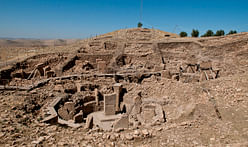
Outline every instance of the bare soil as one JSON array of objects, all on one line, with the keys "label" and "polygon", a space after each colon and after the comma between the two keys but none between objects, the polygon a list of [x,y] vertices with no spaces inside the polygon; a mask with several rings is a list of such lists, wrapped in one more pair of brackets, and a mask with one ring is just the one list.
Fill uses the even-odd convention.
[{"label": "bare soil", "polygon": [[[248,33],[243,33],[221,37],[205,38],[178,38],[178,36],[157,30],[147,29],[125,29],[88,39],[75,42],[67,45],[39,47],[25,46],[1,46],[0,105],[0,146],[148,146],[248,146],[248,37]],[[152,101],[162,106],[165,116],[165,122],[150,124],[135,125],[129,124],[129,128],[109,131],[105,131],[98,127],[86,128],[84,122],[82,127],[76,128],[69,127],[58,123],[54,124],[43,122],[47,115],[47,106],[58,97],[65,94],[69,96],[71,101],[78,101],[90,99],[93,94],[94,89],[98,89],[101,95],[113,93],[113,85],[118,82],[122,84],[126,91],[123,96],[123,102],[130,110],[134,100],[138,96],[143,102]],[[38,72],[38,67],[49,67],[53,75],[49,77]],[[22,53],[26,50],[39,50],[35,53],[23,54],[18,57],[14,54],[17,50]],[[81,90],[77,91],[77,83],[81,83]],[[104,60],[105,66],[101,65],[98,59]],[[5,58],[6,54],[12,54],[12,58]]]}]

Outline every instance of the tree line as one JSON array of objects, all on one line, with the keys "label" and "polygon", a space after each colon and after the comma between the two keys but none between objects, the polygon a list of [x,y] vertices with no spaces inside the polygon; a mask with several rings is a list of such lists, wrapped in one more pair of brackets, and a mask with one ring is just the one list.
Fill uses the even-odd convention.
[{"label": "tree line", "polygon": [[[205,37],[218,36],[224,36],[225,34],[225,31],[223,30],[218,30],[214,33],[212,30],[208,30],[204,33],[206,34],[201,35],[201,37]],[[194,37],[199,37],[199,31],[197,29],[193,29],[191,33],[191,36]],[[182,31],[179,35],[181,36],[179,37],[186,37],[188,36],[187,32]],[[235,30],[230,30],[229,33],[226,34],[227,35],[235,34],[238,32]]]},{"label": "tree line", "polygon": [[[225,34],[225,31],[223,30],[217,30],[215,33],[211,30],[207,30],[205,34],[201,35],[201,37],[205,37],[218,36],[224,36]],[[194,37],[199,37],[199,31],[197,29],[193,29],[191,33],[191,36]],[[182,31],[182,32],[179,33],[180,37],[186,37],[188,36],[187,32]],[[230,30],[229,33],[226,34],[227,35],[235,34],[238,32],[235,30]],[[140,22],[138,22],[138,28],[142,28],[143,24]]]}]

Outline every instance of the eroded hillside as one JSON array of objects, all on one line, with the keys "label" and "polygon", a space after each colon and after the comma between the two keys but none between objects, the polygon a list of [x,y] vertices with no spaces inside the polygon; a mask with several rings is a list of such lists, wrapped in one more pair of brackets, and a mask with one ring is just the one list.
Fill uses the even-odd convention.
[{"label": "eroded hillside", "polygon": [[7,146],[33,145],[38,146],[88,146],[208,146],[247,146],[248,130],[248,114],[247,110],[248,102],[248,59],[248,34],[244,33],[222,37],[206,38],[178,38],[177,35],[156,30],[155,29],[131,29],[121,30],[78,42],[72,45],[65,52],[45,53],[26,58],[1,69],[0,90],[1,131],[0,138],[0,144]]}]

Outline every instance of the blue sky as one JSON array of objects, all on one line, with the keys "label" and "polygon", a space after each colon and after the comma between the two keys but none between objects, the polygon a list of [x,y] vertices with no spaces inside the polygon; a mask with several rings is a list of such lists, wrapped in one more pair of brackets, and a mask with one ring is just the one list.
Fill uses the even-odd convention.
[{"label": "blue sky", "polygon": [[[132,28],[137,26],[137,24],[140,20],[140,0],[0,0],[0,37],[29,38],[38,38],[42,39],[51,38],[83,38],[105,33],[124,28]],[[190,33],[193,28],[199,30],[202,35],[205,32],[209,29],[215,31],[219,29],[223,29],[227,32],[233,28],[239,32],[248,31],[248,0],[143,0],[143,14],[142,20],[144,27],[160,29],[166,31],[176,33],[183,31]]]}]

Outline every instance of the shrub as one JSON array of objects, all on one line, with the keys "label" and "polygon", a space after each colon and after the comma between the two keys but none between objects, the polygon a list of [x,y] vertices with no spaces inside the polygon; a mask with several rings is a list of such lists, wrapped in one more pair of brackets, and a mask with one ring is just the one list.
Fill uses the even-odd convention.
[{"label": "shrub", "polygon": [[141,28],[143,25],[140,21],[138,24],[138,28]]},{"label": "shrub", "polygon": [[191,35],[193,37],[198,37],[199,35],[199,31],[194,29],[193,28]]},{"label": "shrub", "polygon": [[237,34],[237,31],[235,30],[230,30],[228,34],[226,35]]},{"label": "shrub", "polygon": [[207,30],[207,32],[203,35],[200,37],[207,37],[214,36],[214,32],[211,30]]},{"label": "shrub", "polygon": [[185,32],[180,32],[179,36],[180,34],[180,37],[187,37],[188,34]]},{"label": "shrub", "polygon": [[215,36],[224,36],[225,34],[224,30],[217,30],[215,34]]}]

